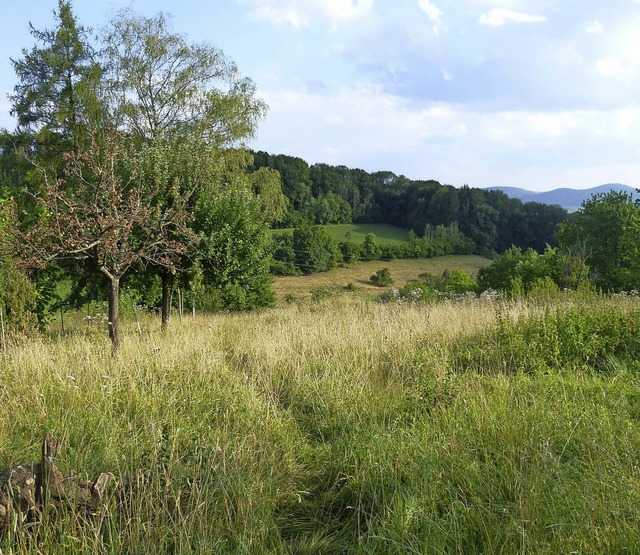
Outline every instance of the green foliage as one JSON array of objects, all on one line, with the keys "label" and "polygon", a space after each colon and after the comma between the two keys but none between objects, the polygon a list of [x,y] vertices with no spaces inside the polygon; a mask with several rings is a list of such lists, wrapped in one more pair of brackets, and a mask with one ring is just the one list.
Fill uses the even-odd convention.
[{"label": "green foliage", "polygon": [[[640,309],[635,302],[629,306],[605,302],[592,294],[581,306],[573,308],[558,308],[545,311],[544,315],[513,322],[506,319],[500,313],[497,333],[489,338],[485,335],[463,341],[456,349],[456,367],[483,372],[545,372],[551,370],[605,372],[615,367],[615,360],[635,360],[640,354]],[[551,294],[537,297],[547,301],[555,297],[552,283],[543,283],[537,287],[538,292]]]},{"label": "green foliage", "polygon": [[513,246],[496,258],[491,265],[481,269],[478,276],[479,286],[483,289],[491,289],[516,295],[529,293],[533,289],[540,288],[541,283],[546,283],[547,290],[553,283],[556,290],[560,288],[577,289],[587,278],[587,268],[582,260],[566,251],[547,246],[544,253],[540,254],[532,249],[523,252],[520,248]]},{"label": "green foliage", "polygon": [[478,287],[476,280],[468,273],[462,270],[453,270],[444,274],[442,278],[442,287],[445,292],[454,295],[461,295],[470,292],[475,292]]},{"label": "green foliage", "polygon": [[84,138],[86,117],[95,114],[97,107],[96,93],[102,72],[95,61],[94,52],[89,40],[89,32],[78,24],[69,1],[59,0],[54,14],[56,25],[55,29],[41,31],[31,27],[31,34],[39,44],[30,50],[23,49],[21,59],[11,61],[19,81],[10,97],[12,104],[12,113],[17,117],[19,129],[30,131],[38,135],[38,151],[44,151],[43,163],[53,164],[57,163],[50,155],[60,156],[62,152],[77,145]]},{"label": "green foliage", "polygon": [[23,334],[33,331],[37,322],[36,315],[36,293],[33,286],[26,276],[15,267],[8,258],[0,256],[0,308],[3,314],[5,332],[8,336]]},{"label": "green foliage", "polygon": [[298,275],[302,272],[296,265],[296,255],[293,242],[293,235],[288,233],[272,234],[272,249],[273,256],[270,267],[271,273],[278,275],[290,275],[288,276]]},{"label": "green foliage", "polygon": [[355,243],[348,241],[340,242],[339,245],[340,250],[342,259],[344,265],[348,266],[353,264],[359,261],[361,257],[362,251],[361,246]]},{"label": "green foliage", "polygon": [[266,168],[260,168],[259,170],[249,173],[248,177],[252,191],[260,201],[264,213],[268,222],[280,222],[285,218],[287,211],[288,200],[281,190],[281,184],[280,175],[277,171]]},{"label": "green foliage", "polygon": [[378,270],[375,274],[370,277],[371,282],[378,286],[384,286],[393,285],[394,281],[387,267],[382,269]]},{"label": "green foliage", "polygon": [[317,198],[313,198],[308,201],[302,214],[305,219],[316,224],[341,224],[350,223],[352,219],[351,207],[347,201],[332,192],[329,192],[325,195],[321,195]]},{"label": "green foliage", "polygon": [[301,270],[306,273],[326,271],[337,266],[340,260],[340,253],[337,241],[329,235],[324,227],[306,225],[293,230],[293,248],[295,252],[296,260],[296,266]]},{"label": "green foliage", "polygon": [[638,241],[640,230],[640,209],[633,199],[631,195],[613,191],[606,194],[599,194],[584,202],[582,208],[567,222],[562,225],[557,234],[557,241],[584,264],[589,266],[589,277],[596,286],[606,291],[616,291],[640,287],[640,247]]},{"label": "green foliage", "polygon": [[264,114],[267,106],[255,94],[255,84],[249,79],[242,77],[236,65],[220,50],[206,43],[189,43],[182,35],[172,32],[169,18],[162,12],[153,17],[138,16],[129,10],[123,10],[116,15],[101,35],[106,104],[114,121],[142,139],[176,139],[186,136],[196,136],[209,145],[219,147],[232,147],[254,134],[257,123]]},{"label": "green foliage", "polygon": [[207,292],[197,305],[212,309],[228,308],[234,311],[267,306],[273,304],[274,298],[270,288],[271,278],[269,271],[271,248],[271,239],[260,200],[250,192],[242,189],[230,188],[200,196],[197,209],[200,239],[199,248],[199,261],[202,273],[202,281]]},{"label": "green foliage", "polygon": [[363,260],[375,260],[379,259],[382,253],[381,247],[379,246],[376,235],[374,233],[370,233],[365,236],[361,251]]},{"label": "green foliage", "polygon": [[[504,193],[463,187],[459,189],[433,181],[411,180],[386,171],[369,174],[361,170],[323,164],[308,165],[302,159],[260,152],[256,154],[255,167],[266,167],[278,169],[283,177],[283,190],[290,200],[289,222],[299,224],[300,217],[318,223],[341,220],[343,211],[338,208],[332,196],[348,204],[353,222],[364,223],[377,222],[414,230],[421,234],[423,230],[441,235],[449,234],[444,241],[430,239],[434,251],[442,253],[477,253],[488,256],[503,251],[512,244],[541,251],[547,243],[553,244],[553,236],[559,223],[567,219],[567,212],[559,207],[510,199]],[[453,229],[458,235],[455,239],[450,233]]]},{"label": "green foliage", "polygon": [[380,297],[380,302],[389,302],[402,304],[407,303],[433,302],[438,300],[453,299],[470,295],[474,297],[479,285],[469,273],[462,270],[445,271],[439,276],[426,273],[420,275],[420,281],[410,281],[403,287],[399,289],[394,289]]}]

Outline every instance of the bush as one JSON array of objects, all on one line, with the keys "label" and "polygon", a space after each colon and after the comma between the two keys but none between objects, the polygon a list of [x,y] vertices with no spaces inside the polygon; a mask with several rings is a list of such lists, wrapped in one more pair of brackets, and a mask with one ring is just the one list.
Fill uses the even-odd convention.
[{"label": "bush", "polygon": [[453,270],[445,276],[443,274],[443,284],[445,292],[455,295],[461,295],[468,292],[475,292],[477,289],[477,283],[470,274],[462,270]]},{"label": "bush", "polygon": [[35,314],[36,296],[32,285],[23,273],[18,270],[6,259],[0,259],[0,310],[2,310],[5,331],[8,335],[23,334],[35,328],[37,321]]},{"label": "bush", "polygon": [[200,234],[199,253],[203,285],[206,290],[206,304],[214,309],[244,310],[274,305],[275,298],[271,290],[272,277],[269,271],[272,249],[272,240],[259,199],[250,192],[243,190],[227,189],[207,197],[203,196],[198,207],[198,225]]},{"label": "bush", "polygon": [[375,285],[380,286],[387,286],[393,284],[394,281],[387,267],[379,270],[375,274],[370,277],[370,279]]},{"label": "bush", "polygon": [[349,241],[341,242],[339,244],[343,264],[347,266],[351,265],[359,261],[361,257],[361,249],[360,245]]},{"label": "bush", "polygon": [[382,250],[378,243],[376,235],[373,233],[368,233],[365,237],[362,247],[362,258],[365,260],[377,260],[381,258]]},{"label": "bush", "polygon": [[326,271],[337,266],[341,259],[341,255],[339,250],[337,241],[329,235],[326,229],[321,226],[313,226],[305,225],[294,229],[293,235],[293,246],[296,258],[296,264],[304,273],[310,273]]},{"label": "bush", "polygon": [[544,315],[527,319],[523,322],[516,322],[500,317],[497,332],[461,340],[453,349],[454,369],[463,369],[485,372],[520,372],[533,373],[553,370],[606,372],[615,360],[636,360],[640,354],[640,308],[634,305],[631,309],[613,305],[606,308],[594,304],[565,310],[547,311]]}]

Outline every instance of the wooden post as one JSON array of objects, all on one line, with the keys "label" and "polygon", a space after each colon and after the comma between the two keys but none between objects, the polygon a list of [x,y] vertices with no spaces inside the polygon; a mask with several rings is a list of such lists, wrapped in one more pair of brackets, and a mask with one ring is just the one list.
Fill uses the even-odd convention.
[{"label": "wooden post", "polygon": [[193,295],[192,298],[192,318],[195,323],[196,315],[196,310],[195,295]]},{"label": "wooden post", "polygon": [[57,440],[50,433],[46,433],[42,444],[41,459],[35,481],[36,495],[36,501],[41,507],[45,506],[48,496],[60,497],[60,478],[55,465],[55,460],[57,456],[59,445]]},{"label": "wooden post", "polygon": [[62,308],[60,308],[60,315],[61,329],[61,333],[63,336],[65,331],[64,328],[64,313]]},{"label": "wooden post", "polygon": [[182,296],[181,289],[180,287],[177,288],[178,300],[178,310],[180,322],[182,323],[183,315],[183,300]]}]

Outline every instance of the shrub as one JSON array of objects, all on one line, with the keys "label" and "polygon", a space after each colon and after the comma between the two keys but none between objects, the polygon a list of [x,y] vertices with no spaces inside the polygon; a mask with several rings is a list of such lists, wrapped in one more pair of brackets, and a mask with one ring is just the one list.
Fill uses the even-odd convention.
[{"label": "shrub", "polygon": [[36,304],[36,295],[32,285],[23,273],[18,270],[6,259],[0,259],[0,309],[2,309],[5,332],[10,335],[21,334],[33,329],[36,324],[35,308]]},{"label": "shrub", "polygon": [[376,260],[380,259],[382,252],[381,248],[377,241],[376,235],[373,233],[368,233],[365,237],[362,247],[362,258],[365,260]]},{"label": "shrub", "polygon": [[453,270],[445,276],[443,273],[443,288],[445,292],[455,295],[460,295],[469,292],[475,292],[477,289],[477,283],[470,274],[462,270]]},{"label": "shrub", "polygon": [[375,274],[370,277],[370,279],[375,285],[380,286],[387,286],[393,284],[394,281],[390,274],[388,268],[384,268],[379,270]]},{"label": "shrub", "polygon": [[296,264],[304,273],[310,273],[326,271],[337,266],[341,256],[337,242],[334,238],[330,236],[325,228],[321,226],[313,226],[305,225],[295,229],[293,233],[293,246],[296,258]]}]

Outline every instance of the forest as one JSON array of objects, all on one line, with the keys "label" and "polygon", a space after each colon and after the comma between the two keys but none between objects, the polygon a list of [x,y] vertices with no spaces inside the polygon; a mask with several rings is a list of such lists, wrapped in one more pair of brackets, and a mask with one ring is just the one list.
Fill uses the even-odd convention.
[{"label": "forest", "polygon": [[358,222],[367,223],[386,223],[414,231],[419,237],[428,236],[439,226],[447,227],[455,225],[469,241],[464,248],[471,252],[486,255],[502,252],[513,245],[526,249],[544,250],[546,244],[554,245],[554,234],[558,224],[567,219],[567,211],[559,207],[532,202],[524,203],[501,192],[464,187],[458,188],[431,180],[412,180],[389,171],[369,173],[362,170],[324,164],[309,165],[302,159],[285,155],[273,155],[263,152],[253,152],[253,169],[267,168],[279,171],[282,182],[282,190],[289,202],[285,218],[279,223],[279,227],[294,227],[302,222],[325,224]]}]

